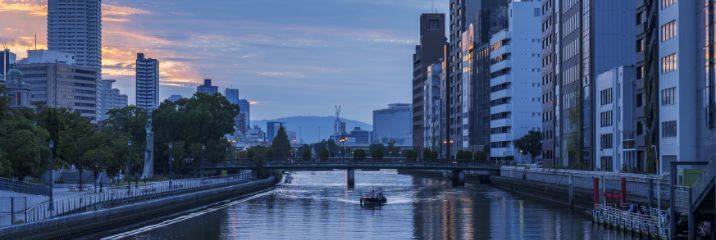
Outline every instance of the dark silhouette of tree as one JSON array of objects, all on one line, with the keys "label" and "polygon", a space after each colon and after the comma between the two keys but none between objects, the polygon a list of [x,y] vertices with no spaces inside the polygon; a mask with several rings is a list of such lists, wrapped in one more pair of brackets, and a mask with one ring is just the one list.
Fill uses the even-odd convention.
[{"label": "dark silhouette of tree", "polygon": [[287,133],[282,125],[278,130],[276,137],[273,140],[271,148],[272,149],[273,157],[278,160],[284,160],[288,159],[291,149],[290,142]]},{"label": "dark silhouette of tree", "polygon": [[542,133],[538,131],[530,130],[526,135],[521,138],[514,141],[515,147],[522,152],[527,153],[531,156],[533,160],[541,154],[542,148]]}]

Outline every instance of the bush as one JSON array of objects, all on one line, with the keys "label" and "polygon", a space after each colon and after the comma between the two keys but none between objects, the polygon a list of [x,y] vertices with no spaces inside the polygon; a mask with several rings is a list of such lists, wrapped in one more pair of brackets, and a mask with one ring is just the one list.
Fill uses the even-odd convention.
[{"label": "bush", "polygon": [[405,156],[407,160],[414,161],[417,159],[417,153],[413,150],[408,150],[405,152]]},{"label": "bush", "polygon": [[381,160],[384,158],[385,154],[385,147],[381,144],[373,144],[369,146],[369,147],[371,154],[372,159],[375,160]]},{"label": "bush", "polygon": [[488,157],[487,153],[484,151],[477,151],[474,153],[474,157],[473,160],[476,161],[487,161]]},{"label": "bush", "polygon": [[460,150],[456,153],[456,156],[457,160],[464,161],[468,161],[472,160],[473,156],[472,157],[472,152],[468,151]]},{"label": "bush", "polygon": [[367,156],[366,151],[361,149],[360,149],[353,151],[353,158],[357,160],[365,160]]},{"label": "bush", "polygon": [[329,157],[329,153],[328,150],[324,149],[322,150],[321,151],[319,155],[320,160],[323,161],[327,161]]}]

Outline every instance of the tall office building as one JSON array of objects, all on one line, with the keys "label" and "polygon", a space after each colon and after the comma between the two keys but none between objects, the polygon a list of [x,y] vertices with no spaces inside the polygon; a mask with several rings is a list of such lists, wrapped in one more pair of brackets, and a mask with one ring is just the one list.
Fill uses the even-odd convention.
[{"label": "tall office building", "polygon": [[[489,108],[490,146],[490,151],[489,155],[492,160],[514,160],[522,162],[533,162],[539,159],[530,159],[528,154],[520,153],[514,145],[514,141],[520,139],[532,130],[541,131],[541,101],[540,80],[541,74],[540,41],[541,33],[540,29],[541,5],[540,1],[521,1],[508,4],[508,28],[491,35],[489,56],[491,64],[490,73],[489,101],[485,106]],[[476,124],[482,124],[479,120]]]},{"label": "tall office building", "polygon": [[0,83],[7,81],[7,75],[10,69],[12,69],[12,68],[16,61],[16,55],[13,53],[8,49],[4,49],[3,51],[0,51]]},{"label": "tall office building", "polygon": [[389,105],[387,109],[373,110],[373,123],[374,133],[373,142],[386,145],[393,141],[396,146],[412,146],[412,128],[410,124],[412,120],[412,109],[411,104],[403,103],[398,103]]},{"label": "tall office building", "polygon": [[420,44],[415,47],[415,52],[413,56],[413,71],[412,94],[413,98],[412,105],[413,109],[412,111],[413,145],[417,148],[418,152],[422,152],[424,137],[423,133],[425,125],[424,118],[425,83],[428,77],[426,73],[428,67],[434,64],[442,62],[444,46],[446,44],[445,31],[445,14],[432,13],[430,14],[422,14],[420,17]]},{"label": "tall office building", "polygon": [[226,87],[224,94],[224,95],[230,103],[235,104],[239,104],[239,89],[227,88]]},{"label": "tall office building", "polygon": [[249,101],[245,99],[240,99],[238,103],[240,109],[239,113],[236,117],[235,121],[235,125],[238,129],[238,130],[244,134],[246,134],[248,130],[250,127],[250,105]]},{"label": "tall office building", "polygon": [[624,171],[629,172],[633,172],[637,166],[636,151],[634,137],[634,131],[635,121],[634,114],[636,109],[635,100],[636,98],[634,93],[636,72],[634,66],[623,66],[612,69],[597,76],[595,84],[597,95],[595,96],[596,106],[594,115],[598,118],[595,122],[594,148],[596,149],[595,154],[595,170],[618,172]]},{"label": "tall office building", "polygon": [[107,80],[100,80],[100,84],[98,92],[98,108],[97,117],[98,121],[106,120],[108,118],[107,114],[110,110],[115,109],[126,107],[128,105],[127,100],[127,95],[120,93],[119,89],[113,88],[113,83],[117,81],[109,79]]},{"label": "tall office building", "polygon": [[101,71],[102,52],[102,13],[101,0],[48,0],[48,6],[47,27],[48,49],[68,53],[75,56],[77,65],[96,69],[97,71]]},{"label": "tall office building", "polygon": [[159,64],[158,60],[150,58],[146,58],[143,53],[137,53],[136,66],[136,106],[143,109],[150,110],[156,109],[159,104]]},{"label": "tall office building", "polygon": [[596,93],[594,81],[597,75],[618,66],[633,65],[635,61],[636,28],[634,24],[624,24],[634,22],[635,1],[611,0],[590,1],[584,0],[564,1],[544,0],[542,8],[542,50],[543,116],[543,129],[545,138],[543,142],[543,157],[545,166],[593,169],[595,164],[593,147],[595,102],[594,97]]},{"label": "tall office building", "polygon": [[36,106],[44,106],[58,108],[66,108],[76,112],[92,121],[96,121],[98,96],[97,92],[98,74],[96,69],[91,67],[83,67],[59,63],[34,63],[30,64],[18,64],[16,68],[23,72],[24,76],[24,81],[30,84],[31,90],[30,95],[32,104]]},{"label": "tall office building", "polygon": [[199,93],[214,94],[218,94],[218,87],[212,85],[212,80],[210,79],[204,79],[202,85],[197,86],[197,92]]},{"label": "tall office building", "polygon": [[434,151],[440,151],[442,139],[441,126],[442,117],[441,113],[442,109],[442,92],[441,85],[444,80],[443,63],[436,63],[429,66],[427,70],[427,78],[424,85],[423,116],[423,139],[422,148]]},{"label": "tall office building", "polygon": [[276,135],[277,135],[280,128],[283,127],[285,132],[287,130],[284,122],[272,121],[268,121],[267,124],[266,139],[269,143],[272,142]]}]

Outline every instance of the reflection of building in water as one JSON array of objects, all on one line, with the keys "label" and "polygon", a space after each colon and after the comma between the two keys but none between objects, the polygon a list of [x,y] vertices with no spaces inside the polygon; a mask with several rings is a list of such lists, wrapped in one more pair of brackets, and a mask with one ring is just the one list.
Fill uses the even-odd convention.
[{"label": "reflection of building in water", "polygon": [[[417,186],[428,186],[418,190],[416,194],[416,201],[413,202],[414,216],[414,238],[419,239],[488,239],[489,235],[480,236],[475,234],[476,227],[478,227],[475,223],[480,216],[484,219],[485,214],[489,215],[490,209],[481,209],[479,216],[477,211],[474,207],[472,196],[462,194],[440,193],[436,195],[436,188],[443,188],[450,185],[449,181],[431,178],[413,177],[413,184]],[[486,229],[483,233],[490,233]]]}]

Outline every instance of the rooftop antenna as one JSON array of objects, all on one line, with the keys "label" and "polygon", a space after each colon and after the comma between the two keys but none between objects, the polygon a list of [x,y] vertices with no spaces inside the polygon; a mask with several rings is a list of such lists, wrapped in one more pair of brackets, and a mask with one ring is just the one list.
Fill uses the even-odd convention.
[{"label": "rooftop antenna", "polygon": [[343,133],[341,133],[340,124],[340,115],[341,107],[342,106],[338,105],[333,106],[335,107],[336,118],[334,124],[334,133],[336,137],[337,137]]},{"label": "rooftop antenna", "polygon": [[34,50],[37,50],[37,36],[38,35],[34,34]]}]

